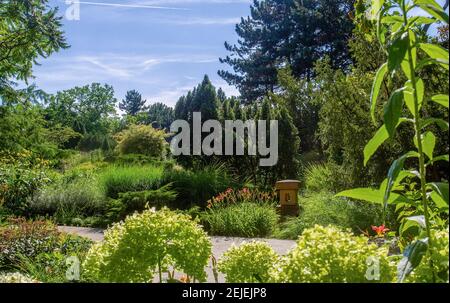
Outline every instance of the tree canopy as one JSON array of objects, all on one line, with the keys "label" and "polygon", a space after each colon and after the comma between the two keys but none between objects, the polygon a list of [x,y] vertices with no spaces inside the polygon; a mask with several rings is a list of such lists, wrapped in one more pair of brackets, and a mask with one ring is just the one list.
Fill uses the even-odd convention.
[{"label": "tree canopy", "polygon": [[13,89],[15,79],[26,81],[32,76],[32,70],[33,64],[36,64],[39,57],[47,57],[53,53],[68,47],[61,25],[61,18],[57,16],[57,9],[48,7],[48,0],[0,0],[0,98],[4,101],[10,100],[15,93]]},{"label": "tree canopy", "polygon": [[294,76],[310,79],[313,74],[314,63],[325,56],[333,57],[332,66],[336,68],[345,68],[351,62],[347,46],[347,41],[351,35],[353,24],[348,14],[353,10],[353,0],[254,0],[249,17],[241,19],[240,23],[236,25],[236,32],[239,37],[237,45],[231,45],[226,42],[225,47],[231,54],[219,60],[223,63],[229,65],[234,71],[220,70],[218,74],[230,84],[238,88],[244,101],[249,102],[262,98],[268,92],[274,92],[277,87],[277,70],[287,64],[291,66]]}]

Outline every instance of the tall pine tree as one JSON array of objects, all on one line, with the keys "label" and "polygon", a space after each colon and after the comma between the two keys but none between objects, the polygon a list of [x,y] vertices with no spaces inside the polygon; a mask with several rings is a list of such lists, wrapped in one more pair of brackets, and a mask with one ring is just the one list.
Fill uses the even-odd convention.
[{"label": "tall pine tree", "polygon": [[350,62],[350,57],[346,45],[353,28],[352,21],[348,15],[353,9],[353,0],[254,0],[249,18],[242,18],[236,29],[239,38],[237,46],[225,43],[225,48],[230,52],[229,56],[220,59],[220,61],[232,67],[233,72],[220,70],[219,75],[230,84],[238,88],[242,96],[243,101],[249,103],[262,98],[269,92],[275,91],[277,87],[277,69],[283,67],[286,63],[292,66],[293,74],[298,77],[312,78],[314,63],[325,56],[332,56],[332,65],[337,68],[346,67]]},{"label": "tall pine tree", "polygon": [[131,90],[126,93],[125,99],[120,102],[119,105],[120,110],[124,111],[127,115],[135,116],[145,108],[145,106],[146,100],[143,100],[141,95],[138,91],[134,90]]}]

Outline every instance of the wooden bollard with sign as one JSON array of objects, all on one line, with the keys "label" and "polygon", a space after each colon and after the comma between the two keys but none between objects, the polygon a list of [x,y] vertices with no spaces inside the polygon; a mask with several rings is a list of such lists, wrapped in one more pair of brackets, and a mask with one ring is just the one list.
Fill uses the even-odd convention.
[{"label": "wooden bollard with sign", "polygon": [[278,193],[280,205],[279,206],[279,211],[281,215],[294,216],[299,216],[298,193],[300,186],[300,181],[294,180],[285,180],[276,182],[276,189]]}]

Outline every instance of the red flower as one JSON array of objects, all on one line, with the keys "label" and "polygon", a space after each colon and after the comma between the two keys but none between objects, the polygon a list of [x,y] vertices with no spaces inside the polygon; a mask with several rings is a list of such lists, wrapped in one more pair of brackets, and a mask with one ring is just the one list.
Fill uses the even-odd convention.
[{"label": "red flower", "polygon": [[373,231],[375,231],[377,235],[378,236],[380,237],[385,236],[383,235],[391,229],[386,228],[384,224],[380,226],[371,226]]}]

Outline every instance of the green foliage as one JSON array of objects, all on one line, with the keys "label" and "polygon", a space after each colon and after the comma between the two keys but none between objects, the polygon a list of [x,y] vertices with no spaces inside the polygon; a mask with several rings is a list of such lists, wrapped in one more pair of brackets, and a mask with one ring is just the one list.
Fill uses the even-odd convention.
[{"label": "green foliage", "polygon": [[164,131],[157,130],[150,126],[144,125],[131,125],[130,127],[116,135],[116,138],[118,142],[117,149],[122,154],[141,154],[159,159],[163,159],[165,156],[166,148],[168,144],[165,140],[166,135]]},{"label": "green foliage", "polygon": [[13,1],[1,1],[0,11],[0,99],[12,93],[10,79],[27,81],[32,75],[32,67],[39,57],[47,57],[51,54],[60,50],[68,47],[61,26],[61,17],[57,16],[57,9],[51,9],[48,5],[48,0],[31,0],[19,1],[15,0]]},{"label": "green foliage", "polygon": [[108,117],[115,113],[115,105],[117,101],[114,96],[114,90],[112,86],[108,85],[102,85],[98,83],[92,83],[92,84],[61,91],[54,95],[47,97],[48,106],[46,108],[46,114],[51,123],[58,125],[70,127],[74,130],[84,135],[88,134],[92,135],[97,134],[107,135],[109,126]]},{"label": "green foliage", "polygon": [[[431,207],[431,200],[437,200],[447,211],[448,217],[448,181],[442,184],[447,184],[442,191],[433,186],[427,180],[428,165],[433,163],[436,137],[427,127],[435,123],[444,127],[448,132],[448,125],[446,121],[432,116],[428,120],[423,110],[426,98],[430,98],[430,93],[425,90],[422,69],[424,65],[437,65],[436,72],[443,75],[448,79],[448,51],[437,44],[427,43],[426,37],[422,36],[422,26],[441,21],[448,24],[448,16],[441,6],[435,1],[421,1],[392,0],[388,1],[373,1],[371,8],[371,19],[377,20],[377,38],[387,54],[387,71],[384,64],[380,69],[374,81],[372,92],[372,117],[379,92],[381,87],[380,83],[387,72],[393,79],[396,74],[401,74],[407,80],[391,93],[384,107],[383,126],[365,148],[365,164],[386,139],[394,137],[401,122],[411,123],[414,130],[408,137],[415,143],[412,149],[393,161],[386,178],[378,190],[367,188],[345,191],[340,195],[381,203],[385,209],[388,204],[401,202],[415,208],[420,205],[420,209],[423,213],[423,223],[420,227],[426,231],[409,244],[404,252],[404,257],[398,266],[400,283],[416,267],[420,265],[423,254],[432,255],[435,248],[432,232],[432,223],[431,218],[435,216]],[[409,195],[409,191],[401,182],[408,176],[417,178],[420,182],[417,186],[419,193],[415,196]],[[408,15],[409,10],[419,8],[431,14],[435,18],[418,18]],[[428,264],[433,282],[437,281],[437,272],[433,257],[428,257]],[[405,168],[406,160],[411,158],[415,160],[413,168]],[[439,156],[441,160],[448,160],[448,157]],[[438,97],[438,103],[446,97]],[[360,12],[360,17],[364,18],[364,12]],[[440,104],[446,106],[445,102]]]},{"label": "green foliage", "polygon": [[183,272],[195,280],[206,281],[206,274],[204,270],[211,254],[211,243],[205,232],[188,216],[164,209],[160,211],[147,210],[141,214],[135,214],[126,218],[123,222],[114,225],[106,231],[104,241],[96,244],[91,248],[83,264],[86,273],[97,281],[106,282],[151,282],[158,271],[162,283],[162,272],[168,270],[170,265],[175,270]]},{"label": "green foliage", "polygon": [[[393,154],[402,147],[396,142],[383,147],[376,156],[376,161],[371,162],[366,168],[363,164],[363,152],[365,144],[369,140],[376,129],[367,113],[370,109],[368,102],[362,102],[369,98],[371,88],[372,74],[357,67],[351,73],[347,74],[340,70],[333,70],[327,60],[316,63],[316,79],[320,89],[316,90],[314,98],[320,107],[318,129],[317,135],[333,176],[340,175],[340,184],[333,191],[338,191],[348,187],[366,185],[382,179],[387,168],[386,161],[394,158],[388,153],[392,150]],[[359,38],[360,44],[367,43]],[[383,141],[388,139],[387,135]]]},{"label": "green foliage", "polygon": [[167,184],[171,183],[174,191],[178,193],[177,200],[177,205],[181,208],[189,208],[190,206],[197,205],[203,207],[207,206],[207,201],[221,192],[225,191],[229,187],[234,187],[237,183],[228,172],[223,165],[213,165],[198,169],[190,170],[170,169],[163,172],[162,184]]},{"label": "green foliage", "polygon": [[[281,223],[274,235],[279,238],[297,239],[306,229],[311,228],[317,225],[323,226],[334,225],[339,227],[352,229],[356,234],[370,230],[371,225],[380,224],[384,219],[382,211],[378,206],[363,202],[351,201],[352,200],[333,197],[332,193],[324,191],[318,192],[306,192],[303,196],[299,196],[300,214],[299,218],[290,218]],[[391,219],[388,224],[389,228],[395,225],[395,219],[393,215],[393,210],[390,209]]]},{"label": "green foliage", "polygon": [[106,161],[115,165],[120,166],[138,166],[149,165],[153,164],[154,165],[161,162],[162,163],[168,163],[164,160],[156,159],[157,158],[147,156],[142,154],[123,154],[125,155],[117,154],[111,154],[106,157],[105,160]]},{"label": "green foliage", "polygon": [[301,139],[299,149],[303,154],[314,149],[317,145],[316,134],[318,126],[318,115],[319,107],[314,97],[312,82],[307,81],[303,79],[297,79],[293,76],[291,68],[283,68],[278,71],[278,83],[281,89],[279,93],[270,95],[275,104],[283,105],[288,111],[293,123],[298,131],[298,135]]},{"label": "green foliage", "polygon": [[26,209],[27,203],[27,199],[33,196],[39,188],[49,182],[51,181],[47,175],[47,161],[43,160],[32,153],[28,151],[23,151],[22,153],[6,155],[0,159],[0,205],[2,205],[17,213],[23,213]]},{"label": "green foliage", "polygon": [[425,283],[429,283],[433,282],[433,273],[428,265],[431,258],[435,267],[436,278],[436,282],[443,283],[449,283],[449,233],[448,229],[445,230],[433,231],[433,237],[434,241],[429,253],[424,256],[423,260],[418,267],[413,270],[411,274],[406,280],[406,282]]},{"label": "green foliage", "polygon": [[61,148],[72,148],[76,147],[82,136],[81,134],[75,131],[69,127],[65,127],[57,125],[57,126],[47,130],[46,136],[47,140],[48,140],[56,145]]},{"label": "green foliage", "polygon": [[103,214],[106,208],[106,199],[104,193],[96,180],[91,178],[83,178],[76,181],[68,183],[58,182],[41,190],[29,201],[27,211],[31,215],[36,216],[43,215],[41,216],[51,215],[58,223],[68,225],[72,224],[72,218],[85,217]]},{"label": "green foliage", "polygon": [[32,149],[37,152],[41,151],[45,148],[51,148],[56,149],[56,146],[46,142],[46,134],[45,123],[41,112],[41,108],[35,106],[28,102],[6,106],[3,104],[0,105],[0,127],[2,130],[0,133],[0,151],[16,152],[20,152],[25,149],[29,150]]},{"label": "green foliage", "polygon": [[206,213],[202,215],[202,220],[204,223],[210,234],[219,236],[264,237],[270,236],[275,229],[278,220],[278,216],[273,205],[260,205],[260,204],[244,202],[226,207],[217,207],[209,209]]},{"label": "green foliage", "polygon": [[175,118],[189,121],[191,124],[192,120],[192,112],[202,112],[202,120],[205,121],[211,119],[218,119],[220,112],[220,101],[217,96],[217,93],[215,88],[212,84],[208,76],[205,75],[202,82],[196,87],[191,91],[188,92],[186,96],[182,96],[177,103],[175,107]]},{"label": "green foliage", "polygon": [[156,124],[156,127],[161,128],[169,129],[171,124],[174,120],[174,110],[170,107],[163,103],[157,102],[150,105],[147,110],[144,114],[145,120],[148,123],[153,125]]},{"label": "green foliage", "polygon": [[232,85],[238,88],[244,101],[249,103],[261,99],[269,92],[275,91],[277,84],[277,68],[281,68],[288,61],[292,66],[292,70],[295,76],[310,79],[313,75],[313,67],[315,62],[327,55],[333,58],[333,68],[346,67],[349,62],[349,52],[347,48],[347,41],[353,27],[352,22],[347,16],[353,9],[353,1],[339,0],[302,0],[288,1],[272,0],[254,2],[251,7],[251,15],[236,25],[236,31],[239,37],[237,45],[225,44],[225,47],[231,54],[220,61],[231,66],[235,72],[220,70],[219,75]]},{"label": "green foliage", "polygon": [[128,215],[138,211],[138,212],[142,211],[147,207],[155,207],[159,209],[163,207],[171,207],[176,198],[177,193],[170,189],[171,185],[169,184],[155,190],[151,190],[136,192],[119,193],[119,197],[117,201],[113,201],[110,206],[108,213],[108,215],[114,217],[122,219]]},{"label": "green foliage", "polygon": [[279,258],[270,245],[264,242],[252,241],[254,242],[243,243],[237,247],[233,246],[225,252],[223,256],[219,259],[218,268],[220,272],[224,273],[226,281],[229,283],[251,283],[260,282],[265,283],[270,282],[271,274]]},{"label": "green foliage", "polygon": [[157,189],[161,183],[161,179],[163,174],[163,167],[148,165],[146,166],[109,166],[99,173],[99,183],[104,189],[107,197],[114,198],[114,199],[118,198],[119,193],[134,192],[148,190]]},{"label": "green foliage", "polygon": [[59,247],[59,233],[54,225],[46,221],[28,221],[18,218],[20,219],[10,219],[8,225],[0,227],[0,268],[5,269],[17,266],[19,263],[21,256],[32,258],[34,258],[41,253],[48,253],[53,251]]},{"label": "green foliage", "polygon": [[322,190],[331,191],[335,190],[335,186],[334,182],[335,179],[329,165],[325,164],[311,164],[306,167],[303,175],[306,189],[311,192],[317,192]]},{"label": "green foliage", "polygon": [[[66,283],[68,278],[67,274],[70,270],[72,265],[77,266],[77,263],[71,263],[74,262],[82,262],[93,243],[91,240],[77,236],[65,234],[62,234],[59,240],[60,247],[51,252],[42,252],[33,258],[22,255],[17,266],[21,271],[29,276],[34,278],[43,283]],[[82,274],[80,277],[73,277],[81,279],[79,281],[85,280]],[[75,259],[73,261],[69,258]]]},{"label": "green foliage", "polygon": [[143,100],[141,95],[138,91],[134,90],[129,90],[131,91],[127,91],[124,101],[123,99],[119,104],[119,109],[123,111],[128,115],[135,116],[144,109],[145,104],[147,100]]},{"label": "green foliage", "polygon": [[[379,248],[376,244],[368,244],[368,238],[361,236],[354,236],[351,232],[343,231],[335,227],[328,227],[316,226],[313,228],[305,230],[298,240],[297,245],[282,261],[280,271],[275,277],[276,281],[280,282],[303,283],[345,283],[390,282],[394,280],[395,274],[395,264],[387,257],[387,247],[383,247]],[[366,274],[370,272],[369,268],[371,258],[376,258],[379,263],[379,276],[372,280],[366,279]]]}]

